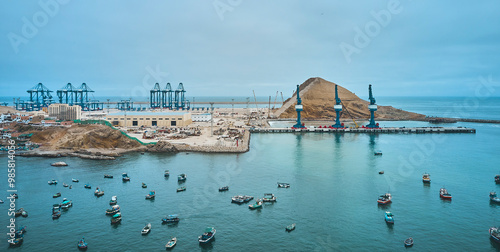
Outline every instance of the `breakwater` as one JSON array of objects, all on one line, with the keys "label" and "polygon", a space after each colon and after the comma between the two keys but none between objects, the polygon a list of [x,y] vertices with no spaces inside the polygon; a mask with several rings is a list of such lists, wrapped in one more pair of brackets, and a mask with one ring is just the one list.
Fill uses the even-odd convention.
[{"label": "breakwater", "polygon": [[285,133],[302,132],[333,133],[399,133],[476,133],[476,129],[472,128],[460,127],[389,127],[385,128],[341,128],[337,129],[333,128],[305,128],[301,129],[283,128],[251,128],[249,132],[256,133]]}]

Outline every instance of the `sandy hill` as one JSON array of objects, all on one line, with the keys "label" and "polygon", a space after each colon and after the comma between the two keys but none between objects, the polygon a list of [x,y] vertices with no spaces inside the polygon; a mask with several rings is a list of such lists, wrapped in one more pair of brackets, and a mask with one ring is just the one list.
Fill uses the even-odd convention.
[{"label": "sandy hill", "polygon": [[[335,113],[333,106],[335,103],[335,83],[330,82],[321,78],[315,77],[307,80],[299,86],[300,94],[303,106],[302,118],[309,119],[335,119]],[[361,99],[353,93],[338,84],[338,92],[343,104],[355,119],[366,119],[370,117],[370,113],[368,109],[369,102]],[[420,120],[425,118],[425,115],[405,111],[388,106],[379,106],[374,116],[378,119],[403,120]],[[295,109],[296,101],[296,93],[292,97],[286,100],[281,108],[273,113],[280,118],[296,118],[296,113]],[[351,119],[345,108],[341,115],[341,119]]]},{"label": "sandy hill", "polygon": [[18,113],[21,111],[18,111],[15,109],[11,107],[4,106],[0,106],[0,114],[13,113]]},{"label": "sandy hill", "polygon": [[31,142],[43,144],[43,148],[47,150],[72,149],[85,149],[94,148],[101,149],[120,148],[127,149],[139,147],[140,143],[121,134],[119,131],[103,125],[74,125],[71,127],[51,127],[44,130],[35,132],[31,138]]}]

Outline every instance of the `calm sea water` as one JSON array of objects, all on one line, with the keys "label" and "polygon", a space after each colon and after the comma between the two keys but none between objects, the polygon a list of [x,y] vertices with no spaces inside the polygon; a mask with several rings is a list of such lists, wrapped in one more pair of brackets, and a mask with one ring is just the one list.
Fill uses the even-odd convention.
[{"label": "calm sea water", "polygon": [[[154,154],[128,154],[111,161],[86,160],[75,158],[17,158],[16,186],[19,191],[18,207],[28,210],[29,218],[17,217],[17,223],[28,227],[23,246],[8,251],[75,251],[78,240],[83,236],[89,244],[89,251],[160,251],[172,236],[179,238],[175,251],[247,251],[252,249],[268,251],[398,251],[404,249],[403,240],[411,236],[416,241],[412,251],[498,251],[500,247],[489,240],[488,227],[500,225],[500,205],[491,205],[488,196],[490,190],[500,192],[500,186],[494,184],[494,175],[500,173],[498,149],[500,138],[500,124],[487,124],[457,123],[452,126],[464,126],[477,128],[477,134],[330,134],[326,133],[252,134],[250,152],[239,154],[204,154],[200,153]],[[231,195],[244,194],[260,197],[269,191],[277,196],[277,203],[266,203],[261,210],[250,210],[246,204],[238,205],[231,203]],[[74,206],[63,213],[59,220],[51,220],[51,205],[62,202],[62,198],[52,199],[55,192],[61,192],[63,197],[73,200]],[[121,225],[113,226],[105,213],[112,195],[117,195],[123,218]],[[197,238],[208,225],[217,228],[216,240],[209,246],[200,247]],[[162,216],[179,213],[181,220],[177,226],[161,225]],[[378,195],[388,192],[393,195],[393,203],[386,207],[379,207],[376,202]],[[175,193],[178,183],[175,176],[181,173],[187,173],[186,192]],[[2,191],[0,198],[5,200],[7,196],[7,170],[0,169]],[[387,126],[425,126],[426,122],[381,122]],[[6,233],[8,205],[2,203],[0,223]],[[444,186],[454,196],[451,201],[439,200],[439,189]],[[395,225],[386,225],[383,213],[388,210],[395,214]],[[424,172],[431,173],[432,183],[426,187],[420,178]],[[152,223],[152,232],[144,237],[139,232],[146,223]],[[149,189],[156,190],[157,196],[154,201],[144,200]],[[51,167],[50,163],[63,160],[70,165],[66,167]],[[121,172],[128,172],[132,182],[123,183],[120,178]],[[93,195],[96,185],[106,192],[100,199]],[[285,227],[292,223],[298,224],[296,230],[290,233],[285,232]],[[289,189],[277,188],[276,182],[287,182],[292,185]],[[218,192],[217,188],[229,184],[229,192]],[[169,169],[172,175],[168,180],[163,177],[164,169]],[[56,178],[60,183],[51,187],[46,181]],[[7,157],[1,154],[0,162],[6,169]],[[0,250],[7,251],[8,245],[6,241],[0,243]],[[73,189],[62,188],[62,181],[73,185]],[[383,156],[373,156],[374,150],[382,150]],[[113,174],[115,179],[104,179],[103,174]],[[83,189],[85,183],[92,184],[92,190]],[[71,178],[78,178],[81,183],[72,183]],[[149,184],[147,189],[141,188],[141,182]]]}]

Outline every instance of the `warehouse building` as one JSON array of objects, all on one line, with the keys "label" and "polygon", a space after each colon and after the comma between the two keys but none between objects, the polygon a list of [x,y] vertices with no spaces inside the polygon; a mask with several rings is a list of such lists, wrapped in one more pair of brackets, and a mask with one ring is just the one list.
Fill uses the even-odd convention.
[{"label": "warehouse building", "polygon": [[48,106],[48,111],[49,117],[54,117],[58,119],[59,120],[76,120],[81,119],[81,107],[78,105],[73,105],[63,104],[55,103],[57,104],[52,104]]},{"label": "warehouse building", "polygon": [[192,122],[190,113],[174,112],[119,112],[117,113],[111,113],[106,116],[106,120],[114,126],[139,127],[143,126],[148,127],[154,126],[163,127],[182,127],[190,125]]}]

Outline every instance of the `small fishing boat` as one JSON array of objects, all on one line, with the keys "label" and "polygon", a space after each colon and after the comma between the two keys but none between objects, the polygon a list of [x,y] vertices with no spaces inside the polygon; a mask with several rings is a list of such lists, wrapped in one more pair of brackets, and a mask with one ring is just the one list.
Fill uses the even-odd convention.
[{"label": "small fishing boat", "polygon": [[429,183],[431,182],[430,175],[431,174],[425,173],[424,172],[422,179],[423,183]]},{"label": "small fishing boat", "polygon": [[4,201],[0,199],[0,204],[3,204],[4,202]]},{"label": "small fishing boat", "polygon": [[169,171],[170,170],[165,170],[164,175],[164,177],[169,177],[170,176]]},{"label": "small fishing boat", "polygon": [[52,217],[52,219],[58,219],[61,215],[61,211],[59,210],[53,210]]},{"label": "small fishing boat", "polygon": [[57,184],[57,180],[53,179],[47,182],[49,183],[47,184],[52,185],[56,185]]},{"label": "small fishing boat", "polygon": [[105,173],[104,178],[113,178],[113,175],[106,174]]},{"label": "small fishing boat", "polygon": [[262,201],[261,199],[257,199],[255,203],[250,205],[249,206],[250,209],[252,210],[262,208]]},{"label": "small fishing boat", "polygon": [[377,201],[377,203],[383,205],[388,204],[392,202],[392,197],[390,193],[385,193],[384,195],[380,195]]},{"label": "small fishing boat", "polygon": [[142,229],[141,234],[144,235],[148,234],[151,230],[151,223],[149,223]]},{"label": "small fishing boat", "polygon": [[407,238],[404,242],[405,247],[409,247],[413,246],[414,240],[413,242],[413,238],[409,237],[410,238]]},{"label": "small fishing boat", "polygon": [[384,171],[379,171],[379,174],[384,174]]},{"label": "small fishing boat", "polygon": [[53,209],[56,210],[60,209],[61,205],[59,204],[53,204]]},{"label": "small fishing boat", "polygon": [[17,235],[24,235],[22,234],[26,233],[27,229],[26,231],[26,226],[21,226],[21,228],[20,226],[16,232]]},{"label": "small fishing boat", "polygon": [[78,183],[80,181],[78,179],[72,178],[72,182],[74,182]]},{"label": "small fishing boat", "polygon": [[16,211],[15,212],[15,217],[18,217],[23,215],[21,214],[25,211],[23,210],[25,209],[21,208]]},{"label": "small fishing boat", "polygon": [[178,175],[178,181],[181,182],[186,181],[187,177],[187,175],[185,174],[182,174]]},{"label": "small fishing boat", "polygon": [[104,191],[103,191],[98,187],[96,187],[96,189],[94,193],[95,196],[99,197],[104,195]]},{"label": "small fishing boat", "polygon": [[500,184],[500,175],[496,175],[495,178],[495,182],[496,184]]},{"label": "small fishing boat", "polygon": [[394,216],[391,212],[387,211],[385,213],[385,219],[386,223],[390,224],[394,224]]},{"label": "small fishing boat", "polygon": [[61,208],[63,209],[67,209],[71,207],[72,207],[72,201],[65,198],[64,198],[61,204],[60,205]]},{"label": "small fishing boat", "polygon": [[125,182],[131,181],[130,180],[130,178],[127,173],[123,173],[122,176],[122,181]]},{"label": "small fishing boat", "polygon": [[176,237],[173,237],[165,246],[166,249],[169,250],[167,249],[172,249],[176,244],[177,240]]},{"label": "small fishing boat", "polygon": [[377,155],[382,155],[382,151],[380,150],[376,150],[374,153],[374,155],[379,156]]},{"label": "small fishing boat", "polygon": [[56,162],[51,164],[51,166],[68,166],[68,164],[67,163],[60,161],[62,162]]},{"label": "small fishing boat", "polygon": [[212,241],[216,233],[216,229],[213,227],[208,227],[204,230],[206,231],[200,236],[199,237],[199,242],[203,244],[208,243]]},{"label": "small fishing boat", "polygon": [[218,192],[227,191],[229,190],[229,187],[227,186],[223,186],[225,187],[220,187],[218,190],[220,191]]},{"label": "small fishing boat", "polygon": [[232,199],[232,203],[236,203],[240,204],[248,202],[254,198],[253,196],[241,195],[236,195],[238,196],[233,196]]},{"label": "small fishing boat", "polygon": [[496,192],[490,192],[489,198],[490,196],[490,200],[492,203],[496,203],[500,204],[500,198],[498,198]]},{"label": "small fishing boat", "polygon": [[276,196],[275,198],[274,194],[270,193],[265,193],[263,199],[262,198],[263,202],[276,202]]},{"label": "small fishing boat", "polygon": [[171,214],[173,215],[164,216],[166,217],[162,218],[162,223],[167,223],[165,224],[172,223],[177,223],[181,220],[179,219],[177,214]]},{"label": "small fishing boat", "polygon": [[445,188],[441,188],[440,191],[440,197],[443,199],[447,199],[451,200],[452,198],[451,194],[449,194],[447,190]]},{"label": "small fishing boat", "polygon": [[176,192],[177,190],[177,192],[181,192],[186,190],[186,187],[185,186],[177,188]]},{"label": "small fishing boat", "polygon": [[53,198],[56,198],[61,197],[61,193],[59,192],[55,194],[54,193]]},{"label": "small fishing boat", "polygon": [[89,189],[91,189],[91,185],[90,184],[86,184],[85,183],[84,188]]},{"label": "small fishing boat", "polygon": [[149,192],[150,193],[146,195],[145,198],[148,199],[154,199],[155,197],[155,191],[153,190]]},{"label": "small fishing boat", "polygon": [[86,241],[85,243],[83,236],[82,238],[78,243],[77,245],[78,249],[83,250],[87,249],[88,247]]},{"label": "small fishing boat", "polygon": [[113,205],[111,209],[107,209],[105,213],[107,215],[113,215],[119,212],[120,210],[120,209],[119,205]]},{"label": "small fishing boat", "polygon": [[119,212],[117,213],[116,214],[112,216],[111,220],[111,224],[115,224],[121,222],[122,218],[121,213]]},{"label": "small fishing boat", "polygon": [[71,186],[70,184],[69,189],[72,189],[72,185]]},{"label": "small fishing boat", "polygon": [[28,212],[24,210],[21,212],[21,216],[26,218],[27,216],[28,218]]},{"label": "small fishing boat", "polygon": [[288,232],[289,232],[293,231],[296,227],[296,224],[294,223],[289,225],[284,229]]},{"label": "small fishing boat", "polygon": [[500,227],[491,227],[489,230],[490,238],[495,241],[495,242],[500,244]]},{"label": "small fishing boat", "polygon": [[142,188],[147,188],[147,185],[144,183],[142,183]]},{"label": "small fishing boat", "polygon": [[23,242],[23,236],[25,235],[15,235],[14,239],[8,240],[9,244],[9,246],[14,247],[20,246]]},{"label": "small fishing boat", "polygon": [[69,187],[69,185],[65,183],[63,183],[63,187]]},{"label": "small fishing boat", "polygon": [[278,188],[289,188],[290,186],[290,184],[288,183],[279,183],[278,181]]},{"label": "small fishing boat", "polygon": [[109,203],[110,205],[114,205],[117,204],[117,196],[112,196],[112,197]]}]

